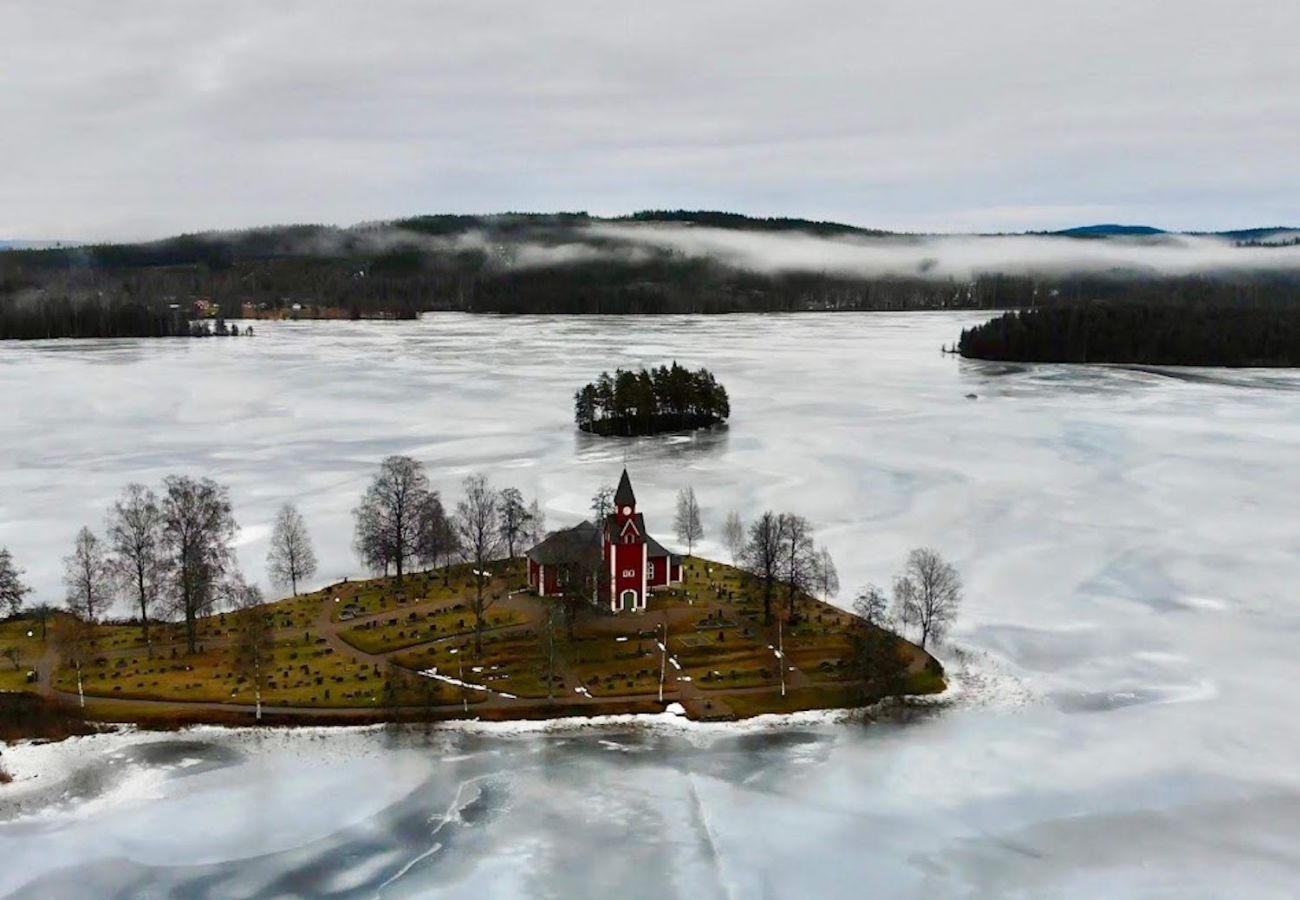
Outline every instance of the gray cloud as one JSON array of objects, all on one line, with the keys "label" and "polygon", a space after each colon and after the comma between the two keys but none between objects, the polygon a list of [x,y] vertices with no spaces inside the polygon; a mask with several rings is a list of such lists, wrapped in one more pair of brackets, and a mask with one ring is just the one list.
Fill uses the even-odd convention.
[{"label": "gray cloud", "polygon": [[1300,178],[1294,165],[1294,136],[1300,132],[1300,61],[1293,49],[1300,8],[1289,0],[1157,3],[1000,0],[924,4],[668,2],[620,7],[594,2],[488,4],[473,2],[61,2],[17,1],[7,6],[0,48],[0,237],[128,238],[288,221],[348,222],[420,212],[575,209],[612,214],[647,207],[723,208],[759,214],[790,214],[911,230],[1019,230],[1118,220],[1194,229],[1294,223],[1300,209]]}]

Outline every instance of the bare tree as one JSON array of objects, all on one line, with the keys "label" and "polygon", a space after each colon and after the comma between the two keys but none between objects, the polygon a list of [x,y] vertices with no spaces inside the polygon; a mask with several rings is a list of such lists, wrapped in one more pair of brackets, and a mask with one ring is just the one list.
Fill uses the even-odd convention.
[{"label": "bare tree", "polygon": [[724,540],[730,554],[733,566],[738,565],[745,545],[745,526],[738,512],[731,510],[727,515],[724,525]]},{"label": "bare tree", "polygon": [[821,598],[827,602],[839,593],[840,585],[837,569],[828,548],[823,546],[816,551],[813,558],[813,586]]},{"label": "bare tree", "polygon": [[47,637],[48,623],[53,619],[57,612],[55,607],[47,603],[39,603],[28,608],[25,612],[25,614],[36,620],[40,625],[41,631],[41,641],[44,643]]},{"label": "bare tree", "polygon": [[6,611],[8,615],[15,616],[21,611],[24,599],[32,590],[21,579],[23,572],[15,567],[10,551],[6,548],[0,548],[0,608]]},{"label": "bare tree", "polygon": [[416,556],[418,546],[420,511],[427,501],[431,489],[422,464],[408,456],[390,456],[384,460],[354,513],[356,520],[355,548],[367,566],[373,570],[386,572],[389,565],[395,566],[397,581],[401,584],[408,561]]},{"label": "bare tree", "polygon": [[693,544],[703,538],[704,533],[701,521],[701,511],[693,487],[688,486],[679,490],[677,497],[674,524],[676,535],[679,541],[688,545],[688,556],[692,555]]},{"label": "bare tree", "polygon": [[772,624],[772,600],[776,584],[781,576],[785,545],[784,530],[785,518],[767,510],[749,526],[748,540],[741,554],[742,565],[748,573],[761,582],[765,624]]},{"label": "bare tree", "polygon": [[937,552],[929,548],[916,548],[909,553],[904,573],[895,580],[894,589],[895,603],[900,621],[906,625],[919,627],[920,643],[923,650],[931,639],[941,641],[955,620],[960,604],[962,591],[960,578],[955,568],[944,560]]},{"label": "bare tree", "polygon": [[495,599],[488,594],[488,584],[491,578],[487,565],[498,557],[501,549],[501,529],[498,493],[494,492],[483,474],[468,476],[463,483],[464,497],[458,504],[455,525],[464,558],[472,564],[476,592],[470,604],[475,617],[475,655],[482,655],[482,633],[485,622],[485,613]]},{"label": "bare tree", "polygon": [[573,546],[560,566],[560,593],[554,600],[561,610],[565,627],[566,640],[575,640],[575,626],[582,613],[592,610],[597,597],[609,597],[610,571],[604,560],[599,545],[594,542],[590,547]]},{"label": "bare tree", "polygon": [[70,611],[91,625],[100,621],[105,610],[112,603],[114,592],[114,574],[101,541],[88,527],[83,527],[76,536],[73,553],[64,558],[64,582],[67,589],[66,601]]},{"label": "bare tree", "polygon": [[266,673],[273,667],[274,627],[273,614],[266,608],[261,591],[255,586],[244,585],[238,578],[230,587],[230,604],[234,610],[234,624],[236,635],[232,650],[234,670],[252,682],[255,704],[255,715],[257,722],[262,720],[262,693],[266,680]]},{"label": "bare tree", "polygon": [[463,557],[463,550],[459,534],[451,517],[444,517],[446,529],[441,550],[444,586],[448,586],[450,582],[451,566]]},{"label": "bare tree", "polygon": [[370,571],[387,576],[392,562],[392,548],[386,537],[381,515],[377,507],[363,505],[354,509],[354,549],[364,564]]},{"label": "bare tree", "polygon": [[454,554],[455,540],[452,525],[449,521],[437,492],[430,492],[425,498],[418,512],[418,531],[415,556],[420,564],[432,570],[440,560]]},{"label": "bare tree", "polygon": [[602,485],[592,497],[590,506],[596,525],[600,527],[604,520],[613,510],[613,497],[616,489],[610,485]]},{"label": "bare tree", "polygon": [[500,491],[498,506],[500,513],[500,532],[507,549],[507,558],[515,559],[517,545],[525,539],[529,531],[530,509],[525,504],[523,494],[515,487],[506,487]]},{"label": "bare tree", "polygon": [[196,479],[185,476],[170,476],[164,480],[165,491],[161,505],[163,525],[162,548],[173,583],[173,603],[185,622],[187,652],[193,654],[197,648],[197,621],[216,607],[228,577],[236,574],[233,542],[237,529],[227,488],[209,479]]},{"label": "bare tree", "polygon": [[528,539],[533,543],[540,542],[546,535],[546,515],[538,501],[535,497],[529,506]]},{"label": "bare tree", "polygon": [[298,583],[312,577],[317,569],[317,561],[304,519],[294,504],[285,503],[278,512],[272,534],[267,558],[268,572],[273,582],[280,587],[290,586],[293,596],[298,596]]},{"label": "bare tree", "polygon": [[887,612],[888,600],[884,592],[875,583],[867,583],[860,588],[854,600],[853,607],[855,614],[862,619],[869,625],[877,627],[883,627]]},{"label": "bare tree", "polygon": [[110,561],[122,586],[133,595],[134,604],[140,618],[148,655],[153,656],[150,628],[151,615],[160,595],[165,568],[161,554],[162,528],[162,514],[158,499],[152,490],[140,484],[127,484],[122,496],[114,505],[108,517],[105,533],[113,555]]},{"label": "bare tree", "polygon": [[93,626],[77,616],[63,616],[55,621],[54,636],[54,643],[61,665],[73,667],[77,674],[77,682],[80,705],[84,710],[85,700],[82,673],[82,667],[94,650],[95,638]]},{"label": "bare tree", "polygon": [[788,616],[792,622],[796,616],[795,599],[800,591],[807,591],[812,585],[814,570],[815,547],[813,539],[813,526],[806,518],[792,513],[781,514],[783,543],[782,550],[782,577],[787,586]]}]

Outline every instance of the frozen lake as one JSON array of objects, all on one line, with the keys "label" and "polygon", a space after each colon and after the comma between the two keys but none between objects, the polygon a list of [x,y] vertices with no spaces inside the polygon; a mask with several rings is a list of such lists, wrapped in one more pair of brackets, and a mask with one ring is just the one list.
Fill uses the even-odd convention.
[{"label": "frozen lake", "polygon": [[[591,896],[662,897],[1061,896],[1293,896],[1300,881],[1300,661],[1300,373],[1002,366],[939,354],[977,314],[800,315],[697,318],[494,318],[436,314],[416,323],[265,324],[253,340],[0,344],[0,535],[44,600],[60,598],[60,561],[81,524],[96,525],[124,483],[179,472],[211,476],[232,486],[245,572],[261,581],[269,522],[280,502],[297,501],[314,533],[324,581],[359,571],[350,549],[350,512],[378,461],[390,452],[416,455],[452,502],[464,474],[479,470],[541,498],[552,528],[578,520],[597,484],[615,481],[625,457],[651,530],[669,539],[674,491],[691,483],[704,507],[708,555],[727,511],[793,510],[811,519],[838,562],[846,603],[864,580],[886,585],[912,545],[933,545],[957,564],[968,598],[953,641],[970,658],[964,701],[925,722],[901,728],[813,722],[769,732],[614,728],[568,736],[453,734],[395,740],[378,733],[272,735],[258,742],[237,734],[100,739],[12,754],[18,773],[72,785],[39,791],[20,778],[24,808],[0,795],[0,896]],[[571,423],[571,392],[602,369],[671,361],[710,367],[732,394],[733,420],[725,432],[614,442],[577,434]]]}]

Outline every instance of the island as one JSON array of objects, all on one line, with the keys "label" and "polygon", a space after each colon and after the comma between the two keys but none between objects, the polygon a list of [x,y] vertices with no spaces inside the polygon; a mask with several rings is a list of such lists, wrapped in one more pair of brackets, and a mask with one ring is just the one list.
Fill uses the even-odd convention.
[{"label": "island", "polygon": [[674,361],[671,365],[635,371],[619,369],[612,375],[603,371],[596,381],[583,386],[574,394],[574,418],[579,430],[599,435],[635,436],[705,428],[724,423],[731,413],[727,391],[706,368],[689,371]]},{"label": "island", "polygon": [[[151,656],[138,624],[106,624],[95,626],[96,648],[80,667],[60,656],[55,642],[26,637],[34,623],[18,618],[1,626],[11,641],[32,643],[38,678],[31,685],[20,667],[0,674],[0,690],[33,690],[62,708],[97,721],[154,724],[252,724],[259,692],[264,723],[305,724],[440,720],[464,717],[498,720],[627,713],[659,713],[676,703],[690,719],[723,720],[809,709],[863,706],[875,700],[852,669],[853,644],[871,627],[850,613],[803,594],[797,600],[798,624],[786,629],[763,624],[761,602],[740,570],[716,561],[693,557],[682,562],[680,582],[650,594],[639,614],[580,617],[571,626],[550,620],[556,600],[513,589],[488,611],[481,654],[473,651],[474,620],[467,598],[475,584],[468,563],[407,576],[399,586],[394,576],[342,583],[264,606],[271,637],[261,689],[237,660],[240,637],[236,616],[223,612],[198,621],[199,652],[187,655],[181,626],[156,624]],[[938,693],[945,688],[943,669],[934,657],[914,644],[890,635],[905,665],[906,694]],[[526,576],[526,559],[501,563],[500,579],[521,588]],[[6,708],[39,719],[21,693],[2,694]],[[788,662],[785,673],[773,649],[779,646]]]},{"label": "island", "polygon": [[482,563],[469,558],[404,573],[340,582],[303,594],[199,616],[192,622],[156,621],[146,630],[138,621],[90,622],[71,612],[38,607],[0,623],[0,642],[14,663],[0,674],[0,703],[13,725],[8,737],[76,733],[87,722],[125,722],[163,728],[196,723],[286,725],[437,721],[460,718],[502,720],[665,712],[698,720],[734,720],[766,713],[867,706],[883,699],[945,691],[945,669],[929,651],[893,632],[865,606],[855,614],[751,569],[669,551],[651,535],[625,470],[610,507],[594,520],[551,532],[519,554]]},{"label": "island", "polygon": [[1300,367],[1300,308],[1293,303],[1175,303],[1154,301],[1149,303],[1103,302],[1044,306],[1010,312],[961,332],[957,350],[965,358],[1025,362],[1114,363],[1180,366],[1255,367]]}]

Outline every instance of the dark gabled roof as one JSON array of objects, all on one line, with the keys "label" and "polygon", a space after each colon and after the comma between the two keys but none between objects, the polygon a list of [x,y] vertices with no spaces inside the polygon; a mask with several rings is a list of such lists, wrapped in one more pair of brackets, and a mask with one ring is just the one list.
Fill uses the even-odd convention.
[{"label": "dark gabled roof", "polygon": [[630,506],[635,506],[636,500],[626,468],[624,468],[621,475],[614,497],[614,501],[617,507]]},{"label": "dark gabled roof", "polygon": [[[647,556],[653,558],[666,556],[671,558],[675,561],[679,561],[679,557],[673,554],[662,545],[647,532],[643,514],[637,513],[633,518],[637,529],[647,546]],[[606,535],[613,534],[617,537],[619,515],[612,513],[606,517],[605,528]]]},{"label": "dark gabled roof", "polygon": [[667,557],[673,562],[678,562],[679,558],[670,552],[651,536],[646,535],[647,555],[650,558]]},{"label": "dark gabled roof", "polygon": [[590,555],[598,556],[600,552],[600,535],[596,526],[588,520],[575,526],[553,532],[542,541],[527,551],[526,555],[529,559],[542,565],[560,565],[581,561],[583,556]]}]

